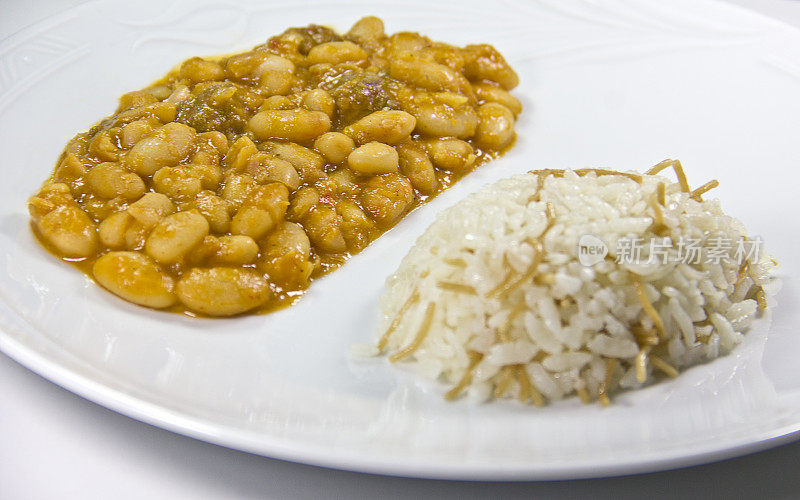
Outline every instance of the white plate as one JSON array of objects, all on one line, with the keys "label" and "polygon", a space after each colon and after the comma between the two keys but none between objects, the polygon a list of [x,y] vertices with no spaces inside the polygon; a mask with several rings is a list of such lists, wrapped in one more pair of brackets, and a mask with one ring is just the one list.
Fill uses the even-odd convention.
[{"label": "white plate", "polygon": [[[0,348],[31,369],[81,395],[130,416],[200,439],[271,456],[339,468],[411,476],[486,479],[585,477],[636,472],[693,464],[761,449],[795,438],[800,429],[800,401],[798,284],[800,152],[800,32],[739,9],[710,1],[508,1],[491,6],[482,0],[445,3],[425,1],[351,3],[316,0],[309,5],[187,0],[169,5],[155,0],[142,2],[91,3],[27,29],[0,43],[0,120],[3,182],[0,186]],[[367,12],[383,16],[389,31],[415,30],[452,43],[488,42],[496,45],[519,72],[522,83],[515,93],[525,102],[516,148],[413,214],[338,272],[317,282],[298,305],[273,315],[224,320],[199,320],[146,310],[118,300],[42,250],[29,233],[24,200],[49,173],[65,141],[114,109],[116,96],[147,84],[187,56],[244,50],[289,27],[316,21],[344,29]],[[541,410],[509,402],[485,405],[442,402],[440,386],[419,383],[383,361],[353,362],[345,356],[351,343],[372,340],[381,284],[437,212],[488,182],[533,168],[599,165],[641,170],[666,157],[681,157],[695,185],[717,177],[723,185],[716,192],[729,212],[740,217],[781,261],[783,284],[771,322],[762,319],[733,355],[686,372],[676,380],[618,397],[609,410],[569,400]]]}]

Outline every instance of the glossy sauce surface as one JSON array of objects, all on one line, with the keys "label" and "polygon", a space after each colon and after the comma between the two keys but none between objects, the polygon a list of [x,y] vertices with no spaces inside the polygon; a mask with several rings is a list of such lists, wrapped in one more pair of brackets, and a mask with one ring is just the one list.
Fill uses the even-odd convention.
[{"label": "glossy sauce surface", "polygon": [[149,87],[123,95],[115,113],[67,143],[50,179],[28,202],[35,234],[54,255],[73,263],[110,292],[139,305],[199,315],[218,316],[271,311],[291,303],[319,276],[337,268],[412,210],[513,145],[515,121],[522,105],[507,91],[517,85],[517,76],[495,49],[488,45],[450,46],[414,33],[385,34],[382,21],[369,16],[357,22],[344,36],[319,25],[290,29],[248,52],[223,57],[188,60]]}]

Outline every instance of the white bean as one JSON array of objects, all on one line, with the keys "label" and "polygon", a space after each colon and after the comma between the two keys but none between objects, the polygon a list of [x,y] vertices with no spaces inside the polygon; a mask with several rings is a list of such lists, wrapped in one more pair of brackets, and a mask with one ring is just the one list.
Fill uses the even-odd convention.
[{"label": "white bean", "polygon": [[357,148],[349,155],[347,160],[349,168],[358,173],[368,175],[376,175],[394,172],[398,171],[398,152],[391,146],[377,142],[370,142]]},{"label": "white bean", "polygon": [[258,307],[266,303],[271,298],[271,292],[268,281],[261,275],[252,269],[219,267],[205,269],[195,268],[184,274],[177,284],[176,291],[179,299],[185,306],[194,311],[211,316],[229,316],[239,314]]},{"label": "white bean", "polygon": [[259,186],[251,191],[249,198],[232,218],[230,228],[231,233],[245,235],[258,239],[265,235],[283,220],[288,206],[288,189],[283,184],[274,183],[263,186]]},{"label": "white bean", "polygon": [[406,112],[398,110],[382,110],[371,113],[345,128],[344,133],[352,137],[357,143],[362,144],[375,141],[393,145],[401,142],[408,138],[415,127],[416,123],[414,116]]},{"label": "white bean", "polygon": [[400,172],[410,180],[415,189],[424,194],[430,194],[435,191],[438,185],[438,180],[433,165],[426,152],[412,141],[408,141],[396,146],[399,157],[399,166]]},{"label": "white bean", "polygon": [[496,49],[490,45],[481,44],[479,45],[469,45],[463,49],[463,53],[465,57],[465,63],[464,73],[467,78],[474,81],[487,80],[495,82],[499,84],[506,89],[510,90],[517,86],[519,82],[518,76]]},{"label": "white bean", "polygon": [[164,217],[175,212],[175,207],[171,200],[166,195],[159,193],[147,193],[138,200],[129,205],[126,211],[143,226],[147,228],[151,228]]},{"label": "white bean", "polygon": [[258,255],[259,251],[258,244],[251,237],[243,235],[223,235],[218,238],[218,248],[214,257],[214,262],[223,265],[246,265],[254,262]]},{"label": "white bean", "polygon": [[306,61],[309,66],[322,63],[335,64],[351,61],[360,61],[366,59],[367,55],[364,50],[353,42],[345,41],[329,42],[314,46],[308,53]]},{"label": "white bean", "polygon": [[202,241],[209,231],[208,221],[198,211],[184,211],[166,217],[159,222],[150,234],[145,243],[145,252],[159,262],[166,264],[176,263],[190,250]]},{"label": "white bean", "polygon": [[434,139],[425,142],[431,160],[436,167],[445,170],[457,172],[462,172],[473,165],[476,160],[476,156],[471,145],[464,141],[457,139],[448,138],[444,139]]},{"label": "white bean", "polygon": [[264,250],[259,268],[268,274],[270,280],[285,290],[293,290],[306,288],[315,264],[310,259],[311,244],[308,237],[302,227],[297,224],[285,222],[271,233],[262,246]]},{"label": "white bean", "polygon": [[192,128],[178,122],[170,122],[135,144],[124,158],[123,163],[127,168],[143,176],[151,175],[160,168],[167,166],[173,166],[189,155],[196,134]]},{"label": "white bean", "polygon": [[126,233],[129,226],[134,220],[127,212],[121,211],[110,215],[99,224],[98,229],[98,236],[101,243],[108,248],[117,249],[126,247]]},{"label": "white bean", "polygon": [[522,105],[519,100],[501,87],[484,82],[473,86],[474,92],[479,99],[486,102],[495,102],[504,105],[515,115],[519,115],[522,111]]},{"label": "white bean", "polygon": [[171,277],[163,273],[151,259],[138,252],[118,251],[120,252],[110,252],[97,259],[93,265],[93,275],[99,284],[116,295],[126,300],[143,306],[155,308],[164,308],[173,305],[176,300],[173,290],[174,283]]},{"label": "white bean", "polygon": [[274,95],[285,95],[290,91],[293,80],[294,64],[288,59],[275,55],[270,54],[265,56],[263,61],[259,65],[253,72],[254,75],[260,77],[260,89],[263,94]]},{"label": "white bean", "polygon": [[273,138],[299,142],[307,142],[330,130],[331,123],[328,115],[320,111],[311,111],[300,108],[286,110],[264,110],[254,115],[249,121],[249,128],[256,137],[263,140]]},{"label": "white bean", "polygon": [[360,197],[361,205],[376,223],[384,227],[389,227],[403,216],[414,200],[414,190],[408,179],[398,174],[387,174],[373,177],[363,184],[363,190]]},{"label": "white bean", "polygon": [[463,106],[459,108],[453,108],[437,101],[421,104],[408,111],[416,117],[416,131],[424,135],[445,137],[470,138],[475,132],[478,122],[478,117],[474,109],[470,106]]},{"label": "white bean", "polygon": [[220,64],[214,61],[209,61],[198,57],[194,57],[184,62],[179,71],[179,76],[190,80],[194,83],[209,81],[215,81],[224,79],[225,75],[225,71]]},{"label": "white bean", "polygon": [[323,112],[330,117],[332,116],[335,110],[335,101],[328,92],[322,89],[314,89],[309,91],[303,96],[302,103],[305,108],[314,111],[319,111]]},{"label": "white bean", "polygon": [[105,162],[97,165],[90,169],[86,176],[86,181],[89,188],[103,198],[111,199],[119,196],[129,200],[133,199],[137,199],[142,196],[145,190],[145,185],[142,179],[138,175],[123,168],[119,163],[109,162]]},{"label": "white bean", "polygon": [[472,91],[470,84],[462,74],[447,66],[423,59],[415,56],[410,53],[404,53],[390,60],[390,76],[414,86],[434,91],[449,91],[463,93],[471,95]]},{"label": "white bean", "polygon": [[484,149],[495,150],[500,150],[510,144],[514,137],[514,125],[515,121],[513,112],[499,103],[490,102],[480,106],[478,110],[479,122],[474,138],[478,146]]},{"label": "white bean", "polygon": [[303,218],[303,226],[310,240],[318,250],[327,253],[340,253],[346,251],[346,243],[341,228],[342,219],[330,206],[323,204],[318,204],[310,209]]},{"label": "white bean", "polygon": [[378,42],[377,41],[385,35],[384,24],[382,20],[374,16],[367,16],[362,18],[354,24],[348,32],[347,37],[356,41],[362,45]]},{"label": "white bean", "polygon": [[328,132],[318,137],[314,144],[315,149],[321,153],[329,163],[336,164],[341,164],[355,148],[354,140],[343,133],[337,132]]},{"label": "white bean", "polygon": [[34,218],[35,225],[42,237],[57,250],[61,256],[76,258],[89,257],[97,251],[98,243],[96,225],[84,211],[79,206],[70,204],[58,207],[39,218]]}]

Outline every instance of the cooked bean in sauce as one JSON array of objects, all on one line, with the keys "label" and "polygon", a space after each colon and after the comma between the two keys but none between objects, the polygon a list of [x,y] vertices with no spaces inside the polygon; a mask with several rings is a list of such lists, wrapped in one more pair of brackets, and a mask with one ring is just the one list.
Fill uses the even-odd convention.
[{"label": "cooked bean in sauce", "polygon": [[229,316],[251,311],[268,312],[292,303],[317,277],[338,267],[413,210],[480,165],[502,154],[513,142],[515,121],[523,108],[510,91],[518,84],[518,76],[491,45],[451,46],[408,31],[387,36],[381,19],[365,16],[343,35],[318,25],[290,29],[247,52],[223,57],[191,58],[151,86],[122,95],[116,112],[67,144],[50,178],[28,202],[35,234],[53,254],[76,265],[107,290],[137,305],[205,316]]}]

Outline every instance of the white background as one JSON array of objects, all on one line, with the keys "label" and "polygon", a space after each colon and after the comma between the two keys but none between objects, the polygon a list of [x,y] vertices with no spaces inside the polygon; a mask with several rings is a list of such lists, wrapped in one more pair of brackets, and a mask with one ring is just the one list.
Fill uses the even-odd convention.
[{"label": "white background", "polygon": [[[244,498],[475,498],[501,496],[507,498],[570,498],[588,496],[595,498],[647,497],[652,498],[727,497],[800,498],[800,442],[729,461],[668,472],[599,480],[529,483],[471,483],[392,478],[330,470],[264,458],[193,440],[124,417],[74,395],[32,373],[0,353],[0,499],[77,498],[219,499]],[[83,0],[0,0],[0,40],[28,25],[77,4]],[[730,0],[734,2],[800,27],[800,0]]]}]

